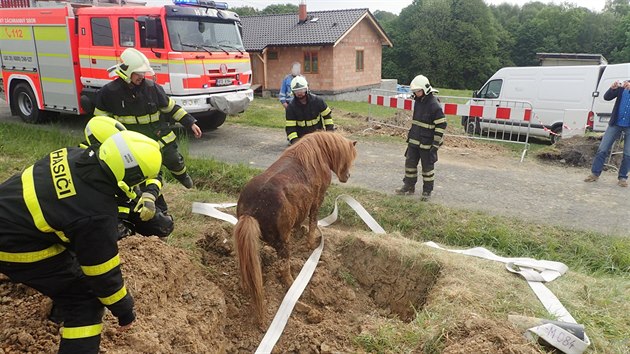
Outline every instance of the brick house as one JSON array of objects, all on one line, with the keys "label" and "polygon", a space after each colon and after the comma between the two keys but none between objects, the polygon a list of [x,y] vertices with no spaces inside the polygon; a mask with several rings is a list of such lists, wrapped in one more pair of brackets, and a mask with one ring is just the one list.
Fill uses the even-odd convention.
[{"label": "brick house", "polygon": [[382,46],[393,46],[389,38],[368,9],[355,9],[307,12],[306,5],[301,3],[298,14],[282,14],[251,16],[242,17],[244,47],[250,54],[253,73],[253,86],[262,88],[263,92],[278,92],[283,79],[289,72],[293,62],[300,62],[302,66],[302,75],[306,77],[312,91],[329,98],[356,100],[363,100],[370,88],[380,87],[381,81]]}]

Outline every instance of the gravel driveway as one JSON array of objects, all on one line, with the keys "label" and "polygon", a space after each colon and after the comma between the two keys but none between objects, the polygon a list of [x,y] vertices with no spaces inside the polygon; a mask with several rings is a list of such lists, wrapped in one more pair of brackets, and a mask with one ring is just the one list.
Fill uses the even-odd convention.
[{"label": "gravel driveway", "polygon": [[[519,163],[517,158],[507,158],[499,154],[445,146],[440,151],[436,171],[436,184],[431,202],[455,208],[484,211],[491,214],[510,216],[545,224],[566,226],[583,230],[591,230],[609,234],[630,235],[630,218],[628,214],[630,189],[616,186],[616,173],[605,171],[598,182],[588,184],[581,181],[590,172],[586,169],[568,168],[538,163],[533,157],[528,157],[523,163]],[[189,154],[196,157],[210,157],[229,163],[241,163],[262,169],[274,162],[287,146],[283,130],[240,126],[227,123],[217,130],[206,132],[200,140],[190,139]],[[405,145],[403,141],[399,143],[387,143],[362,140],[358,138],[358,156],[348,184],[390,194],[402,184]],[[61,121],[59,126],[81,130],[85,122],[72,117]],[[5,121],[19,121],[19,118],[10,116],[7,105],[0,101],[0,117]],[[409,197],[419,201],[419,195]]]},{"label": "gravel driveway", "polygon": [[[496,215],[510,216],[545,224],[565,226],[583,230],[591,230],[609,234],[627,235],[630,228],[628,212],[630,189],[616,186],[616,173],[605,171],[599,182],[586,184],[582,180],[590,172],[586,169],[568,168],[541,164],[530,156],[521,164],[516,157],[510,158],[487,152],[481,155],[474,150],[444,146],[440,151],[439,161],[436,166],[436,184],[431,202],[455,208],[482,211]],[[283,130],[240,126],[227,123],[219,129],[205,133],[201,140],[190,141],[189,154],[195,157],[210,157],[229,163],[240,163],[261,169],[271,165],[287,146]],[[402,184],[405,144],[368,141],[359,139],[357,146],[359,153],[348,184],[390,194]],[[418,194],[410,197],[419,201]]]}]

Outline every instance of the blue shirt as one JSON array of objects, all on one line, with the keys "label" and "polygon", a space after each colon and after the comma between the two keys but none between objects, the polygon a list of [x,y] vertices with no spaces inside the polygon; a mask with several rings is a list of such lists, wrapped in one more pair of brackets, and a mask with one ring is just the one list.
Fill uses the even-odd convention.
[{"label": "blue shirt", "polygon": [[290,84],[294,77],[293,75],[289,74],[283,79],[279,93],[279,99],[281,103],[285,103],[286,102],[287,104],[291,102],[293,98],[293,95]]},{"label": "blue shirt", "polygon": [[619,105],[619,109],[618,118],[616,124],[621,127],[630,127],[630,91],[622,88],[623,92],[622,91],[621,101]]}]

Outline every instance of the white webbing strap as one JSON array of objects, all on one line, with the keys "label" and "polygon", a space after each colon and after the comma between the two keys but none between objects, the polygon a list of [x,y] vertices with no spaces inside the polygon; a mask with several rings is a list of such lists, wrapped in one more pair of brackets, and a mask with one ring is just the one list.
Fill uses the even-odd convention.
[{"label": "white webbing strap", "polygon": [[[321,237],[320,244],[312,253],[303,266],[300,272],[287,292],[274,318],[257,349],[255,353],[271,353],[281,335],[292,312],[294,307],[312,276],[318,263],[324,247],[324,237],[318,227]],[[374,233],[385,234],[385,230],[381,227],[365,209],[362,205],[353,198],[347,195],[340,195],[335,200],[334,209],[332,213],[326,217],[318,221],[318,226],[325,227],[334,223],[338,218],[338,202],[340,199],[348,204],[359,216]],[[232,215],[217,210],[217,208],[229,208],[237,205],[234,203],[225,203],[215,204],[194,202],[192,208],[192,212],[209,216],[235,224],[237,223],[237,219]]]},{"label": "white webbing strap", "polygon": [[[465,250],[451,250],[443,248],[433,242],[425,242],[424,244],[431,247],[450,252],[472,256],[505,263],[508,271],[521,275],[527,282],[547,311],[562,322],[577,324],[575,320],[552,292],[542,282],[549,282],[564,274],[569,269],[565,264],[553,261],[539,260],[528,258],[507,258],[499,256],[484,248],[478,247]],[[537,335],[556,348],[567,354],[581,354],[591,343],[585,332],[584,339],[579,338],[560,326],[552,323],[547,323],[527,329]]]},{"label": "white webbing strap", "polygon": [[237,205],[236,203],[223,203],[217,204],[205,203],[193,202],[192,208],[192,212],[195,213],[205,215],[228,222],[234,225],[237,223],[237,219],[233,215],[222,212],[216,209],[219,208],[228,208],[233,207]]},{"label": "white webbing strap", "polygon": [[334,208],[332,213],[326,217],[318,221],[318,226],[326,227],[334,223],[338,218],[338,202],[340,199],[350,206],[364,222],[374,233],[381,234],[386,234],[385,230],[381,227],[365,209],[361,204],[349,195],[340,195],[335,199]]}]

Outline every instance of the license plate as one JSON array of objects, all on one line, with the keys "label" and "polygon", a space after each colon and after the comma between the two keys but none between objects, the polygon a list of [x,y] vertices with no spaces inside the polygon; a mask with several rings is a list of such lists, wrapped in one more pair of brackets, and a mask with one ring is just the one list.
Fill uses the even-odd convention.
[{"label": "license plate", "polygon": [[216,81],[216,86],[223,86],[232,85],[232,79],[228,78],[218,78]]}]

